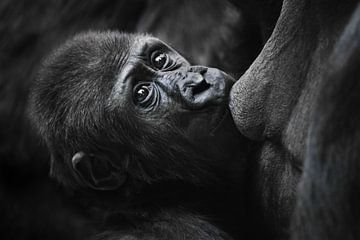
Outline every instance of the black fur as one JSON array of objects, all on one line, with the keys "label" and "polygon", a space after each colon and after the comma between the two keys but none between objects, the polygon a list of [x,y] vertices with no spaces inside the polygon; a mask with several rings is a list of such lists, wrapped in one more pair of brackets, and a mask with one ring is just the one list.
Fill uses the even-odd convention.
[{"label": "black fur", "polygon": [[[183,239],[212,240],[219,239],[228,240],[232,239],[228,235],[217,228],[202,217],[187,212],[168,210],[166,211],[161,211],[153,215],[145,222],[143,224],[137,220],[131,223],[132,225],[127,229],[114,229],[103,232],[93,237],[93,239],[104,240],[118,240],[122,239],[140,240],[157,239],[161,240],[176,239]],[[130,224],[128,220],[126,224]],[[121,224],[125,225],[123,221]]]}]

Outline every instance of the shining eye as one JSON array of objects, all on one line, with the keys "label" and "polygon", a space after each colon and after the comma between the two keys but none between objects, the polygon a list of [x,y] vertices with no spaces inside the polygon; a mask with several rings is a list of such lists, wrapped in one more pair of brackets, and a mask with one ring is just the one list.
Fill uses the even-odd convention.
[{"label": "shining eye", "polygon": [[167,54],[159,51],[155,51],[151,56],[151,63],[156,69],[160,70],[166,68],[168,64],[169,60],[169,58]]},{"label": "shining eye", "polygon": [[134,89],[133,93],[133,97],[136,104],[145,105],[146,105],[149,100],[151,99],[151,95],[152,87],[150,84],[146,84],[142,83],[143,84],[138,84]]}]

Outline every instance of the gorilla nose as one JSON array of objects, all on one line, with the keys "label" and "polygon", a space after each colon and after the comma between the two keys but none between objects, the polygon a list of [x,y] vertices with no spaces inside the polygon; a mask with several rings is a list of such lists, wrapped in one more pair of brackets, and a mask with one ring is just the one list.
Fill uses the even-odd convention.
[{"label": "gorilla nose", "polygon": [[206,81],[203,76],[199,73],[191,73],[191,72],[182,78],[185,79],[182,89],[184,93],[185,92],[186,92],[191,95],[190,96],[194,98],[198,95],[209,89],[211,85],[208,83]]},{"label": "gorilla nose", "polygon": [[213,71],[216,69],[210,69],[203,67],[199,66],[197,67],[192,67],[189,71],[182,75],[182,79],[177,82],[178,87],[180,91],[181,98],[186,106],[192,109],[199,109],[204,107],[207,105],[213,104],[222,99],[225,94],[224,91],[225,90],[222,77],[216,72],[220,72],[219,70]]}]

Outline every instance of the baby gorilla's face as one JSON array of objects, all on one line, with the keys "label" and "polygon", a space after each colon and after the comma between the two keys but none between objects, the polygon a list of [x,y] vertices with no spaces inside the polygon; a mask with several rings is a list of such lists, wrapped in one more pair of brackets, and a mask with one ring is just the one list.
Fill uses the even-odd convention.
[{"label": "baby gorilla's face", "polygon": [[228,115],[227,105],[230,89],[234,82],[231,77],[218,69],[199,66],[191,66],[180,54],[158,39],[151,37],[138,35],[133,37],[128,49],[117,51],[122,62],[117,62],[119,69],[109,100],[111,106],[120,108],[125,114],[129,114],[129,108],[144,125],[153,124],[157,125],[162,122],[169,123],[189,136],[203,140],[207,137],[225,133],[217,131],[220,126]]},{"label": "baby gorilla's face", "polygon": [[[187,181],[201,183],[209,182],[209,177],[218,178],[218,173],[226,174],[227,167],[234,168],[234,161],[242,162],[235,158],[238,154],[242,139],[234,126],[227,107],[230,89],[235,80],[218,69],[199,66],[191,66],[180,54],[158,39],[149,36],[124,34],[114,32],[92,33],[79,35],[68,41],[50,56],[40,72],[40,76],[33,90],[32,96],[33,116],[52,153],[54,164],[70,166],[75,173],[66,177],[75,176],[75,181],[97,189],[113,189],[123,185],[130,175],[133,180],[151,182],[160,179],[181,179]],[[57,175],[64,175],[60,170]]]}]

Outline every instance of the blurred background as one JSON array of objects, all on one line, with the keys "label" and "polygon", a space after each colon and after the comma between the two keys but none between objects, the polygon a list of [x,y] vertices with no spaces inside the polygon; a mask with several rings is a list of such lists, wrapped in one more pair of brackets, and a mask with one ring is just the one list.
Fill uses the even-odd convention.
[{"label": "blurred background", "polygon": [[216,67],[221,69],[237,78],[242,75],[260,51],[273,30],[281,7],[281,1],[277,0],[238,1],[198,0],[93,0],[82,1],[78,0],[1,0],[0,5],[0,239],[86,239],[95,231],[96,227],[84,204],[76,204],[73,193],[65,190],[53,180],[49,178],[49,156],[45,148],[34,133],[26,117],[27,95],[42,59],[55,47],[74,34],[90,30],[112,30],[130,32],[146,32],[158,37],[169,44],[187,58],[191,63]]}]

